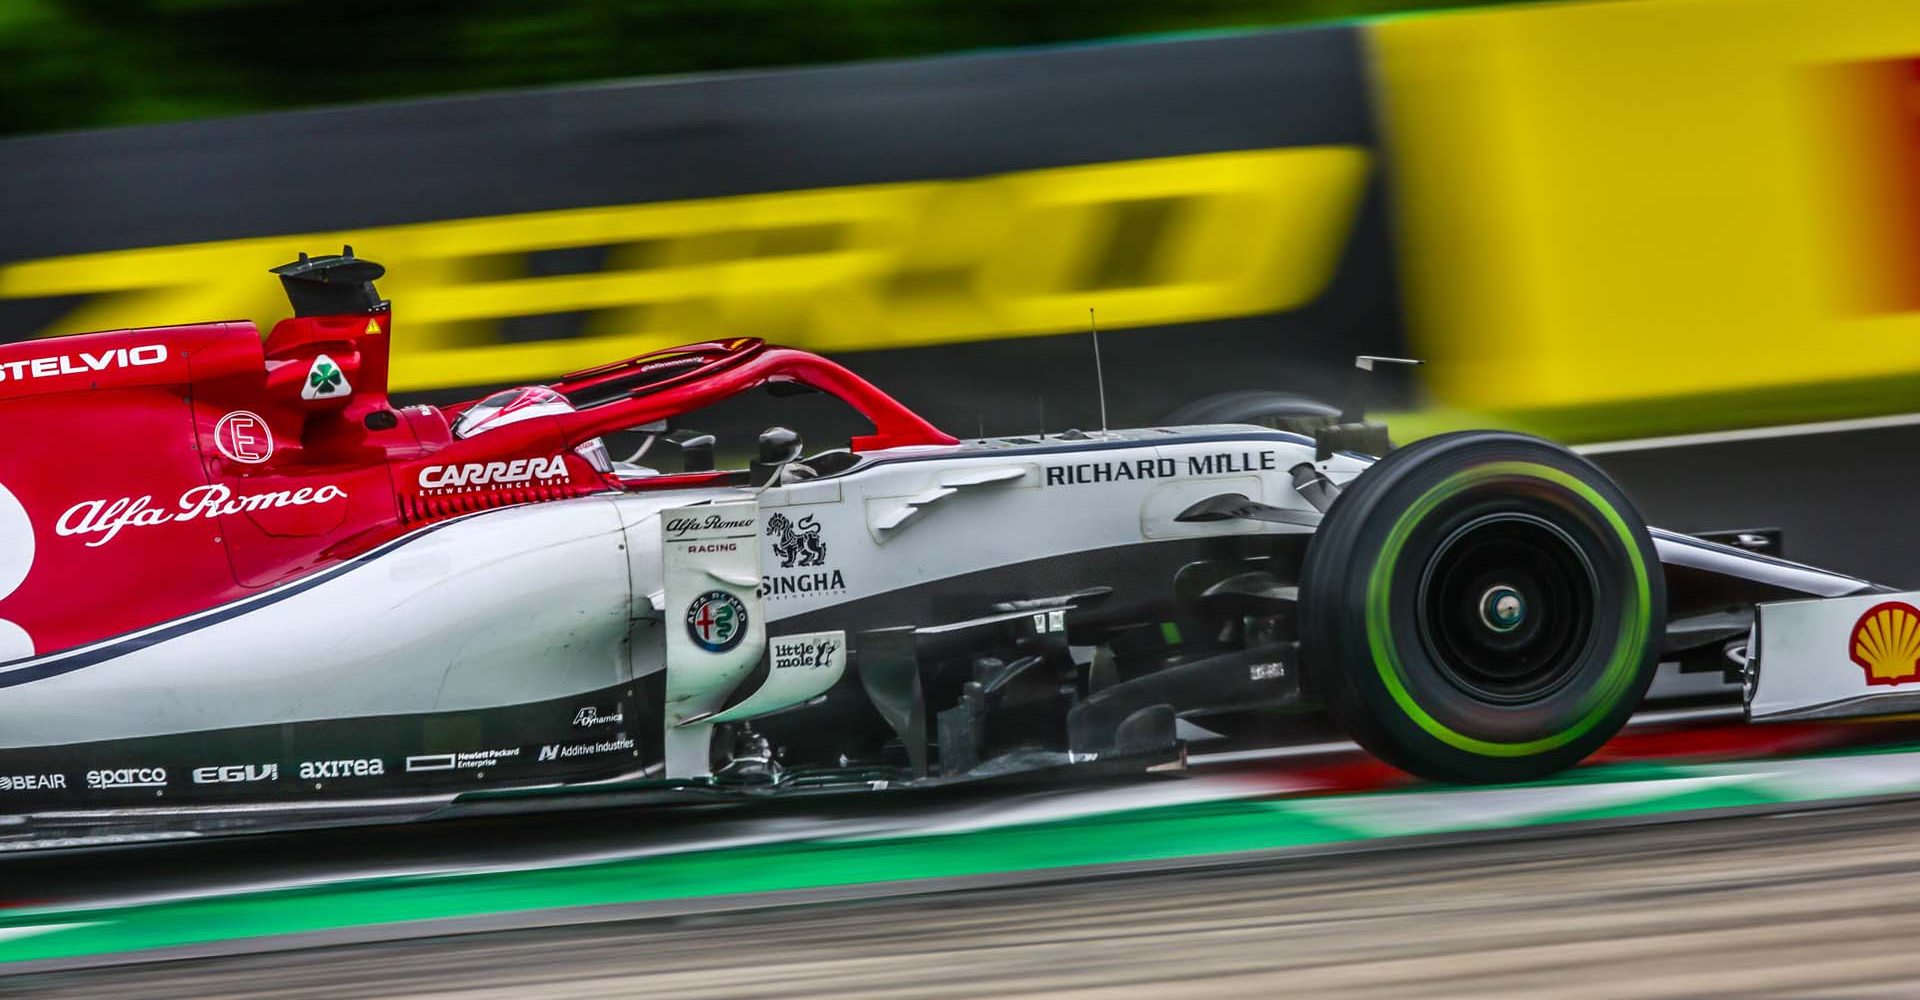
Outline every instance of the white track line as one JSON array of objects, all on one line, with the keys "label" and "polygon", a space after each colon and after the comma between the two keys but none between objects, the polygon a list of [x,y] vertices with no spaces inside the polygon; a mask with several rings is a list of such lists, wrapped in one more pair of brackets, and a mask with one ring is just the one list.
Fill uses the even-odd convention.
[{"label": "white track line", "polygon": [[94,926],[96,922],[71,922],[8,928],[0,928],[0,943],[4,943],[55,932]]},{"label": "white track line", "polygon": [[1776,426],[1575,445],[1571,450],[1584,455],[1592,455],[1739,442],[1784,437],[1837,433],[1920,425],[1920,412],[1885,416]]}]

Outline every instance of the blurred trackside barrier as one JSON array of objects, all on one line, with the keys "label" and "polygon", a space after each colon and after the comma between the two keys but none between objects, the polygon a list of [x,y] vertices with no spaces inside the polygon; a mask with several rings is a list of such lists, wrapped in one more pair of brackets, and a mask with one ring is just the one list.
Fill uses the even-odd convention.
[{"label": "blurred trackside barrier", "polygon": [[1359,28],[1337,27],[531,91],[0,141],[0,338],[235,317],[272,321],[287,309],[265,267],[345,242],[390,268],[381,290],[396,301],[394,388],[404,392],[470,395],[479,386],[529,382],[676,343],[750,334],[838,355],[937,422],[962,432],[1021,433],[1096,421],[1087,309],[1099,311],[1116,422],[1144,424],[1201,395],[1246,387],[1317,389],[1340,381],[1353,353],[1404,351],[1380,164]]},{"label": "blurred trackside barrier", "polygon": [[[269,315],[286,310],[278,288],[260,274],[292,246],[325,247],[350,242],[391,269],[382,291],[404,304],[407,327],[393,384],[400,391],[527,380],[686,342],[729,338],[741,331],[820,351],[853,351],[1080,331],[1089,305],[1105,310],[1110,327],[1133,327],[1289,311],[1315,299],[1332,275],[1366,184],[1370,155],[1356,146],[1322,146],[1205,154],[1039,170],[962,180],[873,185],[464,219],[98,253],[15,264],[0,271],[0,294],[17,298],[87,297],[42,331],[53,335],[152,324],[157,317]],[[487,327],[515,317],[590,313],[574,336],[517,340],[488,335]],[[583,246],[610,247],[599,267],[577,273],[530,274],[520,265],[528,255]]]},{"label": "blurred trackside barrier", "polygon": [[1920,3],[1904,0],[1640,0],[1539,6],[1388,20],[1370,25],[1369,40],[1393,169],[1393,197],[1409,321],[1415,348],[1436,361],[1425,373],[1438,402],[1472,410],[1534,413],[1563,431],[1590,436],[1920,408]]}]

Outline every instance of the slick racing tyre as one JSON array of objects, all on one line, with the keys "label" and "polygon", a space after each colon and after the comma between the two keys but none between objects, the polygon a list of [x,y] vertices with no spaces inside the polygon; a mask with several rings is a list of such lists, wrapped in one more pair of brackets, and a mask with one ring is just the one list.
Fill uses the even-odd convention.
[{"label": "slick racing tyre", "polygon": [[1625,495],[1597,469],[1562,447],[1520,434],[1466,431],[1432,438],[1395,451],[1358,476],[1338,497],[1310,543],[1302,572],[1300,634],[1306,678],[1336,719],[1363,746],[1393,765],[1427,778],[1464,783],[1505,782],[1539,777],[1576,764],[1618,731],[1642,699],[1657,665],[1665,613],[1664,577],[1650,537]]},{"label": "slick racing tyre", "polygon": [[1217,394],[1184,404],[1163,419],[1163,427],[1237,423],[1254,424],[1298,433],[1311,434],[1318,429],[1336,422],[1341,408],[1312,398],[1291,393],[1261,390],[1244,390]]}]

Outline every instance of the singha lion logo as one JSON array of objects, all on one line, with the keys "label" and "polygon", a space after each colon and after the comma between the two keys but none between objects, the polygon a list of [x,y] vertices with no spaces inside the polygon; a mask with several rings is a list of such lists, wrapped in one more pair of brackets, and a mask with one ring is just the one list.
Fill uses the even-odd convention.
[{"label": "singha lion logo", "polygon": [[768,518],[766,534],[775,539],[772,547],[783,568],[808,567],[823,565],[827,554],[826,546],[820,537],[821,528],[813,515],[804,516],[796,525],[783,514],[775,513]]}]

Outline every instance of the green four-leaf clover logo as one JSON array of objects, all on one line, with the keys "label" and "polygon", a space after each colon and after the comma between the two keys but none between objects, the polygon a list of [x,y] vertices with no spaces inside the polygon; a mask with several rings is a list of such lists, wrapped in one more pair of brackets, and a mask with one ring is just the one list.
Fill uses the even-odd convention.
[{"label": "green four-leaf clover logo", "polygon": [[324,361],[315,364],[309,374],[309,384],[316,391],[322,393],[331,393],[337,390],[344,380],[340,371],[336,365]]},{"label": "green four-leaf clover logo", "polygon": [[326,399],[345,396],[353,392],[344,371],[329,355],[321,354],[312,360],[300,394],[303,399],[312,400]]}]

